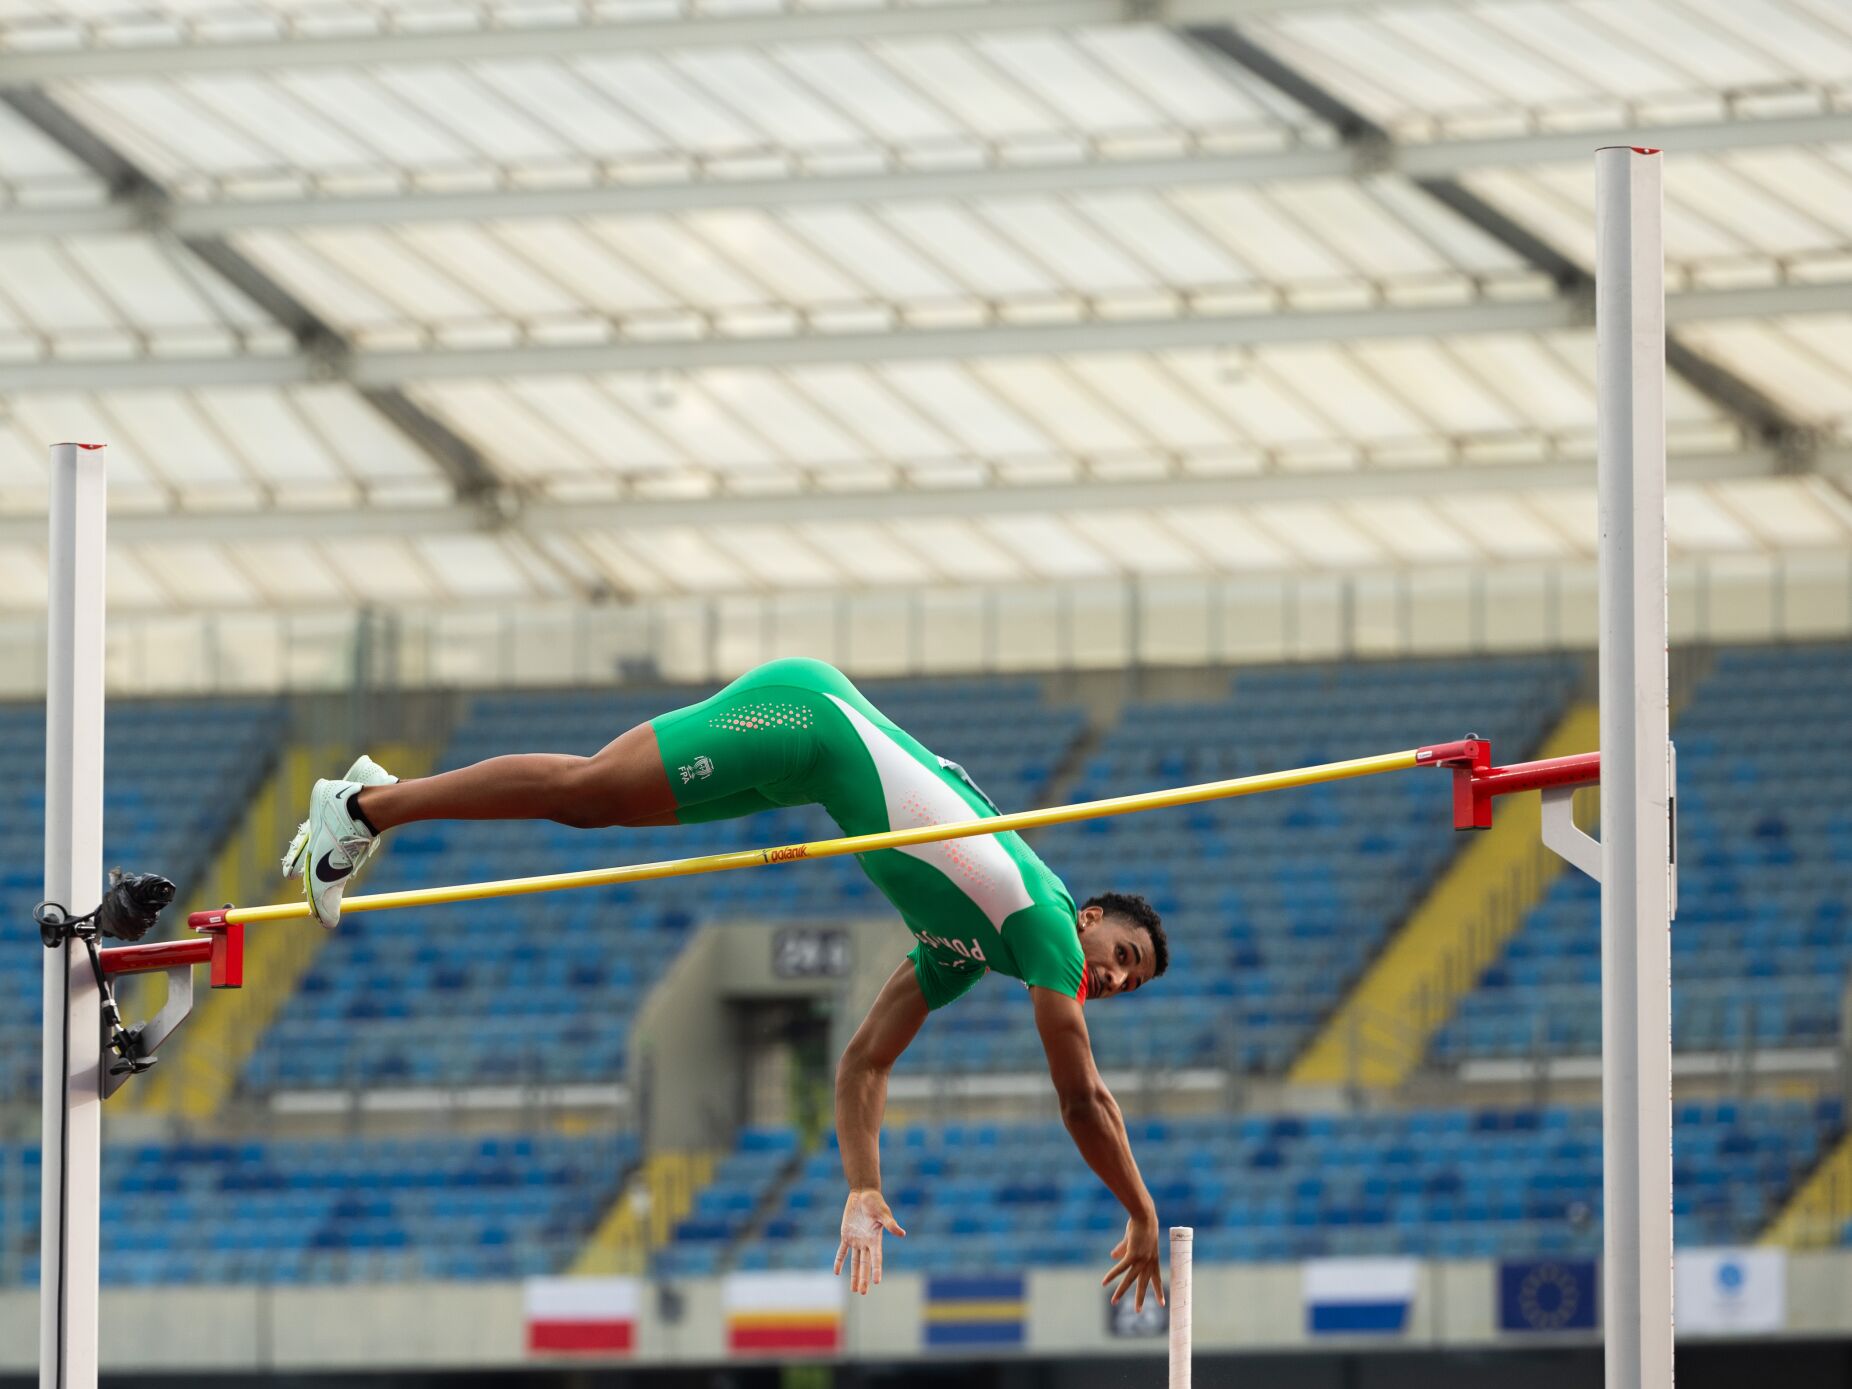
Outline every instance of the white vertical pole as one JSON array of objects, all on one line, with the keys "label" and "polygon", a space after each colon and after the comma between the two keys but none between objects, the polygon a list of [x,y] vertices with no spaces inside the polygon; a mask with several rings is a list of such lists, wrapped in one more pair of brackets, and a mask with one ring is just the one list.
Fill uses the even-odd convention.
[{"label": "white vertical pole", "polygon": [[1192,1331],[1191,1312],[1193,1248],[1193,1227],[1171,1227],[1170,1232],[1169,1355],[1169,1389],[1191,1389]]},{"label": "white vertical pole", "polygon": [[[52,446],[48,636],[44,898],[80,916],[98,907],[103,886],[104,616],[105,473],[101,452],[67,442]],[[83,944],[67,942],[63,948],[45,952],[42,1108],[41,1285],[40,1389],[94,1389],[97,1379],[101,1071],[100,998]]]},{"label": "white vertical pole", "polygon": [[1609,1389],[1671,1389],[1673,1378],[1670,979],[1671,845],[1667,654],[1664,387],[1665,337],[1662,220],[1662,159],[1657,151],[1607,147],[1596,152],[1598,455],[1600,516],[1600,684],[1602,890],[1605,1383]]}]

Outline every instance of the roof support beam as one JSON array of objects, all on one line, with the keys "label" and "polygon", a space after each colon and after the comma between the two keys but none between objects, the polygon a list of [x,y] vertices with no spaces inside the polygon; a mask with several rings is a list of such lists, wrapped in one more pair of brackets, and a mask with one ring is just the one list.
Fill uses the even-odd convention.
[{"label": "roof support beam", "polygon": [[[0,392],[63,390],[189,389],[214,386],[298,384],[335,377],[369,392],[434,380],[660,370],[698,371],[718,367],[779,367],[867,362],[1181,350],[1307,342],[1557,331],[1589,324],[1589,306],[1579,298],[1555,297],[1508,302],[1493,300],[1438,306],[1402,306],[1017,324],[863,332],[789,334],[573,345],[526,344],[502,348],[437,348],[404,351],[353,349],[333,360],[302,355],[139,358],[119,361],[63,360],[0,364]],[[1852,312],[1852,282],[1684,292],[1667,296],[1669,324],[1751,317]]]},{"label": "roof support beam", "polygon": [[[312,373],[339,373],[348,346],[333,328],[224,239],[213,237],[183,238],[185,248],[289,331],[299,347],[299,354],[285,360]],[[0,100],[110,185],[115,197],[131,204],[157,209],[166,205],[166,194],[148,175],[44,92],[0,92]],[[460,503],[485,504],[500,485],[486,459],[441,422],[427,415],[393,384],[364,391],[371,403],[426,453],[452,483]]]},{"label": "roof support beam", "polygon": [[[1291,9],[1302,0],[954,0],[924,4],[885,0],[854,6],[801,7],[795,0],[784,0],[779,9],[690,19],[603,19],[586,25],[534,22],[517,11],[507,24],[492,3],[457,13],[477,27],[397,30],[327,35],[297,27],[268,38],[215,38],[187,26],[184,16],[165,11],[166,30],[138,15],[120,43],[104,24],[10,25],[0,31],[0,90],[38,86],[47,82],[133,76],[166,77],[205,72],[250,72],[290,68],[574,57],[602,53],[672,51],[698,48],[866,40],[1033,29],[1066,29],[1128,22],[1175,23],[1223,21]],[[1316,0],[1320,9],[1382,8],[1383,0]],[[1424,0],[1426,6],[1486,3],[1490,0]]]},{"label": "roof support beam", "polygon": [[1517,166],[1584,158],[1590,149],[1609,144],[1652,144],[1687,153],[1852,141],[1852,109],[1804,116],[1593,128],[1569,134],[1559,132],[1371,147],[1299,145],[1273,151],[1152,158],[1097,157],[1061,162],[742,178],[709,175],[647,182],[609,182],[557,188],[499,187],[468,191],[409,191],[368,194],[305,194],[153,203],[125,198],[80,207],[0,207],[0,236],[48,236],[163,229],[184,237],[223,236],[248,230],[344,225],[380,226],[522,218],[657,215],[732,208],[769,208],[1016,196],[1230,184],[1261,184],[1350,177],[1363,170],[1398,172],[1420,180],[1446,179],[1479,168]]},{"label": "roof support beam", "polygon": [[[1267,472],[1243,475],[1175,477],[1132,482],[1100,481],[946,489],[930,488],[735,494],[666,498],[637,493],[602,501],[527,500],[497,514],[449,507],[276,508],[258,512],[121,513],[110,518],[111,540],[124,543],[253,542],[275,537],[303,540],[469,533],[513,528],[533,538],[589,530],[644,531],[674,525],[778,524],[854,520],[870,521],[1219,506],[1383,496],[1440,498],[1520,489],[1532,492],[1594,487],[1593,459],[1537,464],[1464,464],[1421,468],[1368,466],[1339,472]],[[1669,462],[1675,482],[1692,483],[1773,476],[1780,461],[1766,449],[1674,457]],[[0,516],[0,545],[37,546],[44,542],[42,516]]]},{"label": "roof support beam", "polygon": [[[1117,24],[1128,18],[1128,0],[955,0],[951,3],[917,5],[892,3],[734,14],[701,19],[603,20],[592,23],[496,23],[493,6],[481,6],[475,27],[414,29],[323,35],[298,29],[267,38],[218,39],[197,36],[175,21],[161,40],[146,37],[148,25],[137,30],[138,42],[83,42],[84,33],[73,25],[67,47],[44,46],[0,52],[0,89],[34,86],[53,81],[290,69],[549,58],[722,47],[885,39],[912,36]],[[1279,5],[1230,0],[1236,10],[1253,13]]]},{"label": "roof support beam", "polygon": [[[1818,443],[1813,430],[1752,383],[1667,333],[1666,366],[1740,425],[1749,436],[1774,449],[1790,471],[1805,471]],[[1347,144],[1362,150],[1393,150],[1390,133],[1361,112],[1225,22],[1186,30],[1192,38],[1300,102],[1335,128]],[[1447,173],[1416,173],[1415,185],[1455,214],[1552,278],[1564,298],[1592,302],[1594,283],[1592,272]],[[1580,135],[1582,156],[1602,144],[1643,143],[1630,140],[1592,140]],[[1666,321],[1669,328],[1679,322],[1668,295]]]}]

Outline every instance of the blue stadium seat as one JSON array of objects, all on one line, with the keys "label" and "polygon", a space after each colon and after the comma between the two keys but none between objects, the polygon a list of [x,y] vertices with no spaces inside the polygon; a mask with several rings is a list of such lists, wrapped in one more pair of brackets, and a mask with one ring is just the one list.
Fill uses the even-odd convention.
[{"label": "blue stadium seat", "polygon": [[[1599,1255],[1602,1194],[1600,1112],[1594,1107],[1519,1107],[1342,1115],[1180,1118],[1130,1123],[1133,1143],[1164,1222],[1194,1225],[1202,1258],[1236,1261],[1395,1253],[1448,1258],[1536,1254]],[[990,1126],[991,1144],[975,1146],[963,1125],[909,1126],[883,1135],[883,1186],[911,1237],[886,1255],[889,1268],[929,1272],[979,1272],[996,1267],[1095,1261],[1123,1228],[1123,1211],[1078,1159],[1060,1124]],[[1753,1239],[1844,1122],[1836,1101],[1681,1105],[1675,1121],[1676,1239],[1690,1246]],[[828,1267],[843,1183],[834,1143],[826,1143],[781,1194],[771,1218],[738,1252],[737,1267]]]},{"label": "blue stadium seat", "polygon": [[[564,1136],[522,1134],[474,1137],[106,1145],[103,1170],[102,1269],[105,1282],[120,1284],[251,1282],[315,1284],[395,1278],[490,1278],[559,1271],[576,1255],[639,1157],[633,1135]],[[16,1224],[0,1223],[0,1236],[26,1252],[36,1243],[38,1202],[22,1203]],[[36,1168],[37,1149],[0,1145],[0,1164],[17,1161]]]}]

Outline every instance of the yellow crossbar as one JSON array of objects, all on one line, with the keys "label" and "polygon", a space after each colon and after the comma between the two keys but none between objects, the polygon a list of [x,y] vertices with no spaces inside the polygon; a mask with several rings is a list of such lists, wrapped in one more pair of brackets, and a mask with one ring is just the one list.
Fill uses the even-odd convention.
[{"label": "yellow crossbar", "polygon": [[[646,864],[348,897],[343,901],[343,914],[408,908],[697,875],[787,862],[844,856],[1175,807],[1351,779],[1419,766],[1416,748],[1369,757],[1003,815],[990,818],[768,848],[751,849]],[[194,914],[189,920],[195,927],[225,922],[256,923],[309,917],[307,901],[255,907],[236,907]]]}]

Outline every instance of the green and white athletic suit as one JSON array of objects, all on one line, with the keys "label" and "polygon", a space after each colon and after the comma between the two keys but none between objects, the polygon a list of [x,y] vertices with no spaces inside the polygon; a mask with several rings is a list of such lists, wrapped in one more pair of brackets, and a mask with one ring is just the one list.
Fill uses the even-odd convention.
[{"label": "green and white athletic suit", "polygon": [[[847,836],[993,817],[1000,812],[957,765],[935,755],[879,712],[837,669],[812,659],[786,659],[759,666],[707,700],[652,720],[682,823],[732,818],[779,806],[819,804]],[[988,969],[1084,1000],[1084,972],[1073,897],[1016,833],[1008,832],[858,855],[861,866],[920,942],[910,956],[928,1006],[936,1009],[962,996]]]}]

